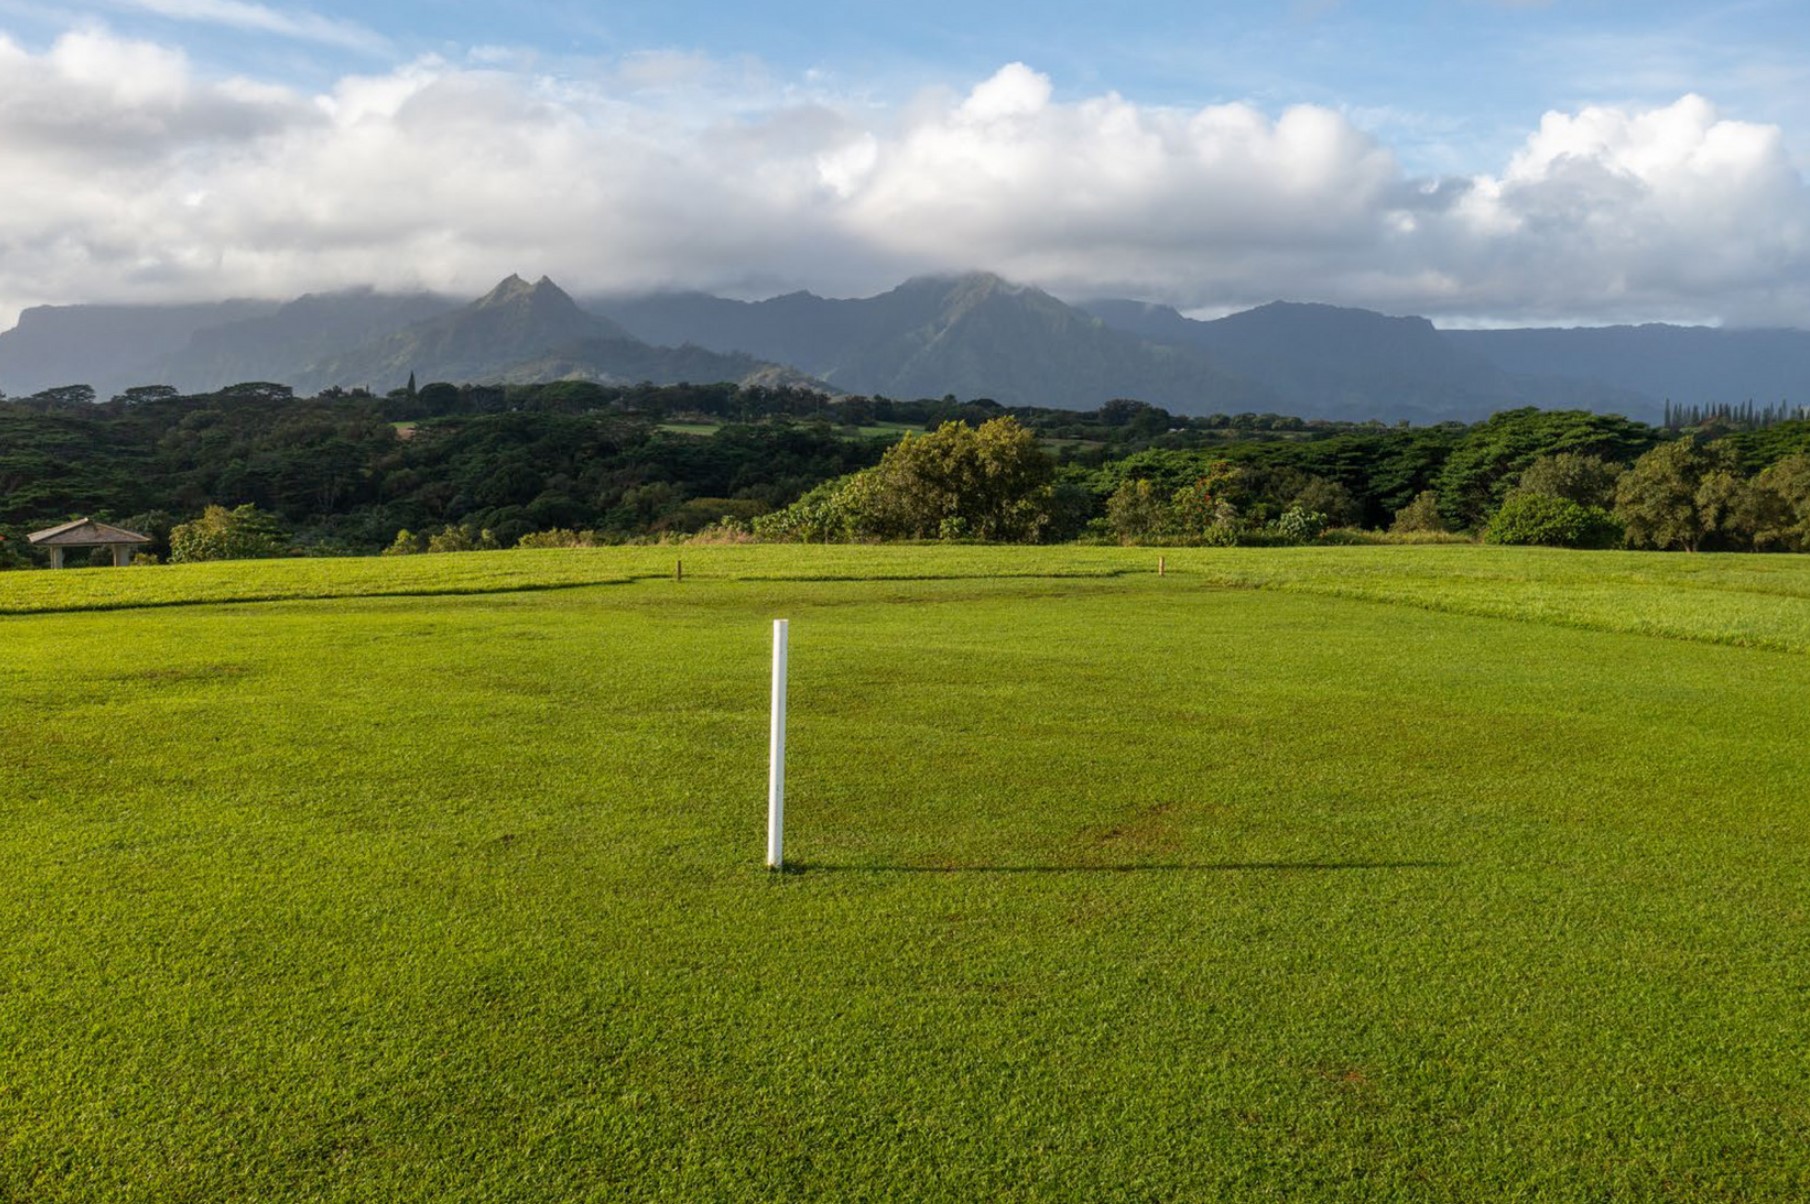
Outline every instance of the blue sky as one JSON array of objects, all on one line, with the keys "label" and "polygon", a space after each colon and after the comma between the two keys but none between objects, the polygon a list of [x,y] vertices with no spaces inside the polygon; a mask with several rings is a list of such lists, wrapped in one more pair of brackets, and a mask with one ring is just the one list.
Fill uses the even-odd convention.
[{"label": "blue sky", "polygon": [[922,0],[912,3],[621,4],[432,2],[290,6],[235,0],[115,0],[51,4],[0,0],[0,25],[41,44],[72,25],[98,20],[123,34],[179,44],[208,69],[284,79],[308,87],[432,54],[458,60],[488,47],[523,52],[555,71],[655,51],[754,59],[780,77],[818,79],[896,99],[930,83],[962,86],[1016,60],[1052,75],[1059,95],[1112,89],[1142,103],[1189,106],[1247,99],[1272,109],[1306,101],[1346,109],[1372,130],[1394,133],[1437,168],[1484,167],[1549,109],[1601,103],[1641,106],[1668,103],[1687,91],[1711,95],[1730,118],[1783,123],[1810,112],[1810,7],[1799,0],[1743,0],[1737,3],[1609,3],[1599,0],[1283,0],[1279,2],[1102,4],[1077,0],[1047,0],[1033,7]]},{"label": "blue sky", "polygon": [[[1128,287],[1206,312],[1291,293],[1478,322],[1666,317],[1710,321],[1789,321],[1810,294],[1804,231],[1788,219],[1810,161],[1810,5],[1784,0],[1700,4],[1577,0],[1300,0],[1258,3],[829,4],[344,3],[235,0],[0,0],[0,34],[15,52],[11,128],[0,61],[0,150],[10,174],[39,165],[21,149],[154,125],[159,138],[90,162],[144,210],[145,246],[121,220],[0,214],[0,307],[103,293],[123,298],[329,286],[349,270],[308,250],[407,233],[413,265],[376,283],[464,288],[491,270],[548,270],[600,289],[670,282],[749,293],[792,285],[857,292],[898,271],[991,266],[1073,293]],[[551,240],[502,238],[507,199],[426,198],[413,216],[333,195],[347,169],[373,135],[344,115],[373,103],[398,143],[419,144],[424,112],[440,145],[458,147],[452,126],[479,124],[496,171],[525,169],[506,149],[510,130],[586,180],[579,197],[541,190],[563,229],[622,229],[609,257],[562,254]],[[679,160],[765,177],[758,194],[724,193],[714,216]],[[1035,240],[1021,235],[1026,210],[1055,189],[1085,195]],[[1008,70],[991,95],[1013,97],[984,136],[962,105]],[[986,175],[989,186],[926,193],[920,174],[962,169]],[[1284,228],[1233,196],[1244,179],[1293,218]],[[157,87],[98,86],[119,63],[145,63]],[[315,200],[275,220],[263,187]],[[1058,170],[1064,144],[1086,146],[1090,177]],[[893,232],[949,222],[947,247]],[[30,98],[74,114],[54,136]],[[1750,246],[1721,216],[1731,211],[1764,228]],[[327,106],[340,137],[328,148],[310,115]],[[1679,267],[1679,250],[1707,241],[1713,262]],[[1140,159],[1116,153],[1141,138],[1166,148]],[[1523,270],[1546,254],[1558,281]],[[695,204],[691,229],[661,217]],[[1338,214],[1352,191],[1369,198],[1361,212]],[[145,186],[169,202],[152,214]]]}]

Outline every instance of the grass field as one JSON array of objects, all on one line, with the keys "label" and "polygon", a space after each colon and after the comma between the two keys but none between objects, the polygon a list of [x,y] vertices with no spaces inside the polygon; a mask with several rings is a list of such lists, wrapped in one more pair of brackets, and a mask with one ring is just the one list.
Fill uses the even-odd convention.
[{"label": "grass field", "polygon": [[[1799,1200],[1810,1196],[1810,563],[1800,558],[1557,553],[1454,546],[1166,551],[1062,548],[636,548],[12,574],[0,580],[0,1200],[1255,1199]],[[772,617],[792,619],[789,874],[763,871],[767,640]]]},{"label": "grass field", "polygon": [[[896,439],[908,432],[923,433],[923,426],[919,424],[885,422],[839,427],[846,437],[858,439],[889,438]],[[658,429],[670,433],[704,437],[710,436],[722,429],[725,423],[708,421],[672,421],[658,424]]]}]

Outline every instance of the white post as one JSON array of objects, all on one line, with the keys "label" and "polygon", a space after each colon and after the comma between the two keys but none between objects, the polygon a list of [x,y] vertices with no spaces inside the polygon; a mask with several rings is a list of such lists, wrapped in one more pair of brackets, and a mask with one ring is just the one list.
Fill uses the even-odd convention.
[{"label": "white post", "polygon": [[780,869],[783,864],[783,808],[788,620],[780,619],[774,622],[771,698],[770,755],[767,861],[769,869]]}]

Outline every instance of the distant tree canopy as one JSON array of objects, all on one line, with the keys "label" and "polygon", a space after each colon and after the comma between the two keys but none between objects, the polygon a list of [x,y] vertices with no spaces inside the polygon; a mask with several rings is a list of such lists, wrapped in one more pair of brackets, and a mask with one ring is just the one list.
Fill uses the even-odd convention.
[{"label": "distant tree canopy", "polygon": [[[527,386],[426,384],[385,397],[340,389],[301,399],[280,383],[251,381],[195,397],[158,385],[137,386],[99,404],[84,385],[0,401],[0,532],[12,538],[4,562],[43,562],[22,540],[23,532],[85,514],[135,527],[159,539],[150,552],[170,556],[172,532],[212,507],[253,506],[282,525],[289,546],[311,552],[379,552],[406,530],[424,547],[433,534],[468,530],[507,547],[536,532],[570,531],[601,542],[758,524],[771,537],[1285,541],[1321,524],[1485,532],[1512,497],[1538,495],[1615,513],[1635,547],[1804,549],[1810,530],[1810,421],[1784,419],[1745,429],[1715,423],[1681,434],[1586,411],[1511,410],[1474,425],[1389,426],[1251,414],[1187,417],[1126,398],[1087,413],[998,405],[987,400],[830,398],[808,390],[727,385],[609,386],[577,380]],[[1522,502],[1523,517],[1557,511]]]},{"label": "distant tree canopy", "polygon": [[1625,464],[1655,445],[1663,436],[1656,429],[1616,416],[1577,411],[1548,411],[1526,408],[1499,413],[1470,429],[1452,450],[1436,478],[1441,510],[1452,529],[1481,528],[1526,471],[1542,458],[1566,454]]}]

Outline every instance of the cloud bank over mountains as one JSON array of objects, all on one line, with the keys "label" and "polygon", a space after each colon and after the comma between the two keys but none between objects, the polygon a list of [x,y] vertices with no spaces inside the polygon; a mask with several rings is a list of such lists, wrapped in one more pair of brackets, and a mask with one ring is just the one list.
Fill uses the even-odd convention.
[{"label": "cloud bank over mountains", "polygon": [[1511,160],[1467,177],[1418,178],[1388,147],[1335,109],[1303,104],[1272,113],[1241,102],[1191,110],[1140,105],[1114,93],[1059,99],[1049,78],[1015,62],[963,92],[928,91],[895,106],[805,80],[776,80],[753,64],[655,56],[579,73],[496,53],[459,63],[429,58],[383,74],[346,76],[318,95],[263,80],[207,78],[179,51],[88,27],[37,51],[0,36],[0,321],[28,303],[275,297],[360,284],[471,293],[513,269],[590,290],[692,287],[760,296],[799,287],[840,295],[875,291],[913,273],[985,268],[1074,297],[1132,294],[1189,308],[1232,309],[1284,296],[1418,313],[1449,322],[1697,321],[1810,326],[1810,195],[1778,127],[1727,120],[1696,94],[1644,112],[1602,107],[1546,114]]}]

